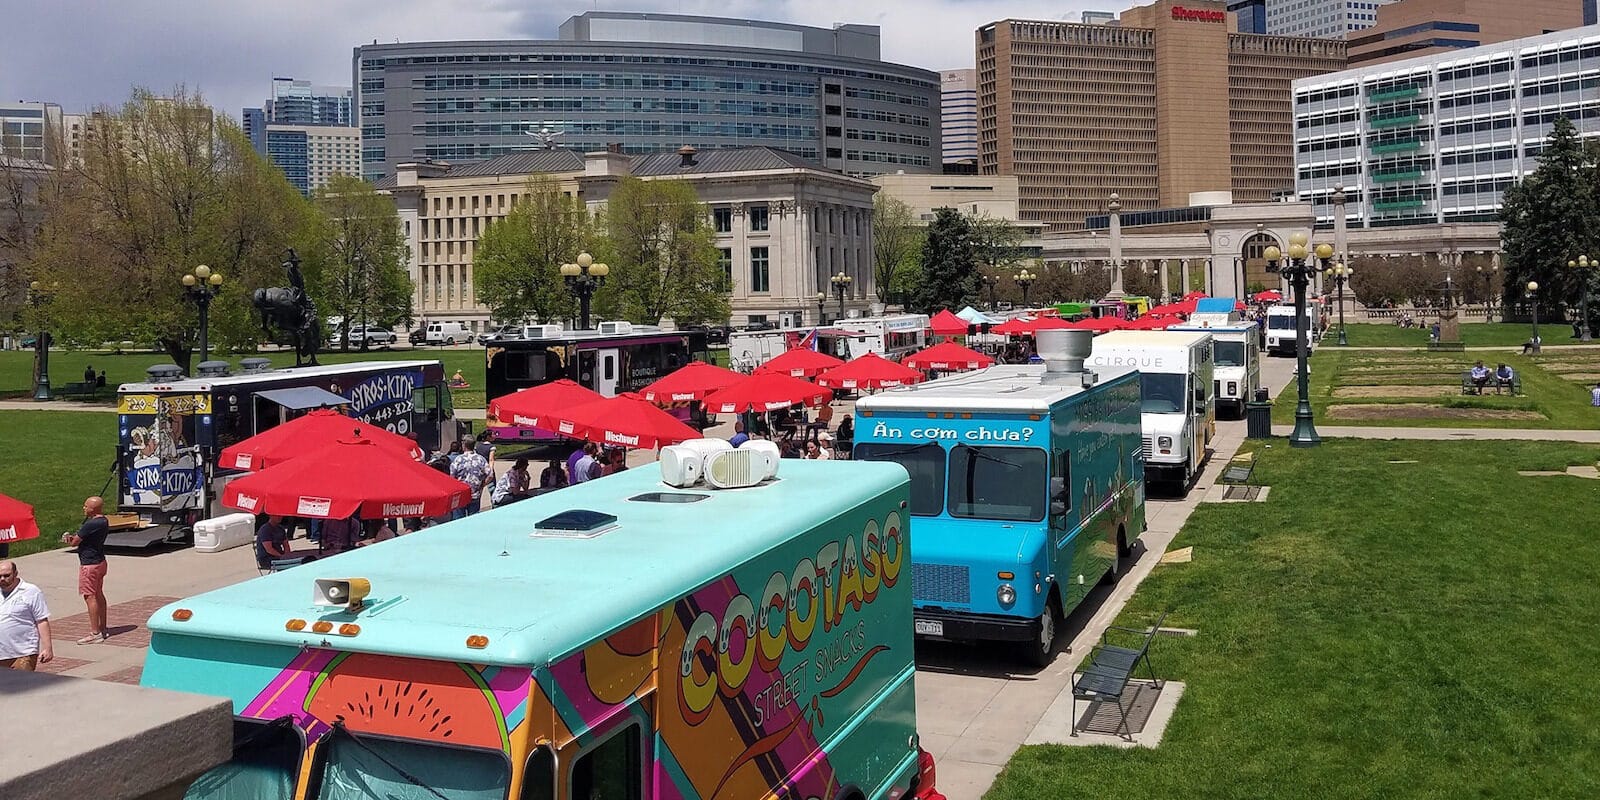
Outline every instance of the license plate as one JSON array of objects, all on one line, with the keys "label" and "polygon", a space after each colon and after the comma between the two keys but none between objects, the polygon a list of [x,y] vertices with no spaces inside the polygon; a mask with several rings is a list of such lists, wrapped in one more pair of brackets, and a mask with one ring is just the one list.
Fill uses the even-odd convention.
[{"label": "license plate", "polygon": [[919,619],[914,621],[914,630],[917,635],[937,636],[942,637],[944,633],[942,622],[938,621],[922,620]]}]

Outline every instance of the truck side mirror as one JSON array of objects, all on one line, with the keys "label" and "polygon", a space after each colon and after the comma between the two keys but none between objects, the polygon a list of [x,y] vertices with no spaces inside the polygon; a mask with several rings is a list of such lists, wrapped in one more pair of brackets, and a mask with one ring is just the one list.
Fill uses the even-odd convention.
[{"label": "truck side mirror", "polygon": [[1050,482],[1050,495],[1053,500],[1064,498],[1066,494],[1066,479],[1063,477],[1051,477]]},{"label": "truck side mirror", "polygon": [[1067,503],[1061,500],[1053,500],[1050,504],[1050,515],[1059,517],[1065,515],[1068,509]]}]

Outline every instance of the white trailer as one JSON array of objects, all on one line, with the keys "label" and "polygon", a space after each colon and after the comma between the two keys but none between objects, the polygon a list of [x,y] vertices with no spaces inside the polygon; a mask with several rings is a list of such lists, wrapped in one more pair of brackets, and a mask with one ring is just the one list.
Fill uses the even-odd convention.
[{"label": "white trailer", "polygon": [[1089,367],[1109,369],[1134,368],[1141,374],[1143,449],[1147,481],[1168,480],[1186,489],[1202,468],[1215,432],[1216,405],[1212,334],[1205,332],[1181,331],[1114,331],[1095,337]]}]

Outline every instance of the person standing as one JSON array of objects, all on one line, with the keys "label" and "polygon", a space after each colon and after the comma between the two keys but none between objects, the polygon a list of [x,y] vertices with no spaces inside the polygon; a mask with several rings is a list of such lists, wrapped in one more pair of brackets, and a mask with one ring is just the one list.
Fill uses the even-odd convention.
[{"label": "person standing", "polygon": [[450,476],[467,484],[471,490],[471,497],[466,507],[458,511],[457,518],[477,513],[481,508],[483,490],[489,479],[490,469],[487,459],[474,450],[475,442],[469,437],[462,440],[462,453],[451,463]]},{"label": "person standing", "polygon": [[35,585],[22,581],[16,563],[12,561],[0,561],[0,669],[34,671],[39,663],[49,663],[54,657],[49,624],[49,613],[42,591]]},{"label": "person standing", "polygon": [[598,466],[598,462],[595,456],[598,452],[598,446],[592,442],[586,442],[582,450],[583,455],[579,458],[574,467],[570,478],[573,485],[577,484],[598,476],[593,474]]},{"label": "person standing", "polygon": [[85,601],[88,613],[90,633],[76,642],[81,645],[97,643],[109,638],[107,618],[107,602],[103,588],[108,568],[104,550],[105,540],[109,532],[109,522],[103,513],[104,502],[100,496],[86,498],[82,508],[85,519],[78,532],[65,537],[66,544],[76,547],[79,561],[79,591]]}]

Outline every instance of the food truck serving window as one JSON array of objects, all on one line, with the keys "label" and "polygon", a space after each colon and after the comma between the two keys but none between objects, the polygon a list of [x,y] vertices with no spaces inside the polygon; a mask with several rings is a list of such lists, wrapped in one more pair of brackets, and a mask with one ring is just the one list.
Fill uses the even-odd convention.
[{"label": "food truck serving window", "polygon": [[335,733],[324,742],[327,751],[322,770],[319,800],[366,800],[371,797],[395,800],[437,800],[440,796],[451,800],[504,800],[509,786],[509,762],[501,751],[435,744],[358,734],[359,738]]},{"label": "food truck serving window", "polygon": [[950,514],[956,517],[1024,521],[1036,521],[1044,519],[1046,504],[1047,455],[1043,449],[993,446],[977,447],[961,444],[950,450],[948,493]]},{"label": "food truck serving window", "polygon": [[902,465],[910,475],[910,513],[919,516],[935,516],[942,512],[945,480],[945,451],[937,444],[908,445],[888,443],[862,443],[855,446],[852,457],[857,460],[874,461],[889,461]]},{"label": "food truck serving window", "polygon": [[1220,366],[1243,366],[1245,362],[1245,352],[1246,348],[1244,342],[1222,341],[1214,341],[1215,355],[1215,365]]}]

